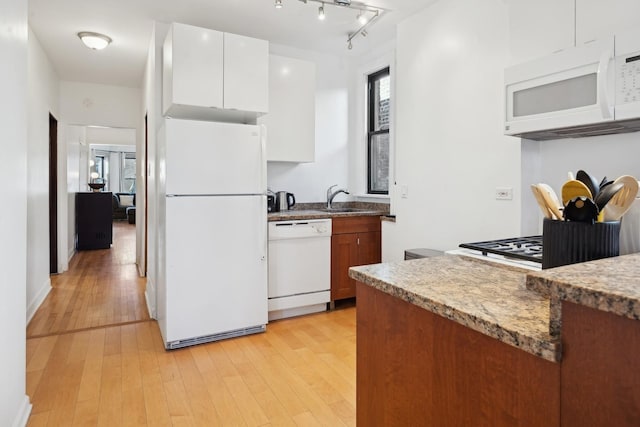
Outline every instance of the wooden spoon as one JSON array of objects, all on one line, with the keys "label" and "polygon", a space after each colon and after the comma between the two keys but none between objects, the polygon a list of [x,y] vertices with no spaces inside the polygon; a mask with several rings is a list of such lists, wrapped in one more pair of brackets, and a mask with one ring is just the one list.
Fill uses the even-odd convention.
[{"label": "wooden spoon", "polygon": [[547,184],[543,183],[539,183],[538,187],[542,194],[545,203],[556,219],[562,220],[563,215],[560,209],[561,204],[555,192],[552,187]]},{"label": "wooden spoon", "polygon": [[623,185],[622,189],[618,191],[604,207],[604,221],[619,221],[631,206],[635,199],[638,193],[639,187],[638,181],[634,177],[627,175],[623,175],[615,180],[614,185],[617,183],[622,183]]},{"label": "wooden spoon", "polygon": [[545,201],[543,197],[541,189],[535,184],[531,184],[531,189],[534,196],[542,212],[545,217],[550,219],[552,218],[552,214]]},{"label": "wooden spoon", "polygon": [[585,197],[593,199],[591,192],[587,186],[583,182],[576,180],[569,180],[563,185],[561,190],[563,206],[567,206],[568,202],[577,197]]}]

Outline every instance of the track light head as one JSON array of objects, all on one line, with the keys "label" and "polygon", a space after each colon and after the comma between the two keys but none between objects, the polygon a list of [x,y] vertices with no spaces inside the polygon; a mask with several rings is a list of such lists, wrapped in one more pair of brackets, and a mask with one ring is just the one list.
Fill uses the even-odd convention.
[{"label": "track light head", "polygon": [[275,4],[274,4],[276,9],[281,9],[283,7],[282,0],[275,0]]},{"label": "track light head", "polygon": [[325,19],[324,2],[323,2],[319,8],[318,11],[318,18],[319,20],[323,20]]}]

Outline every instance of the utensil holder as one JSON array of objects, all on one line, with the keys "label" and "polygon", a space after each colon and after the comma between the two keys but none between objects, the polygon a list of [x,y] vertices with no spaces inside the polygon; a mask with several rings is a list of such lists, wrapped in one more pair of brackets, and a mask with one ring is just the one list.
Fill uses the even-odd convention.
[{"label": "utensil holder", "polygon": [[542,268],[545,269],[565,265],[589,261],[608,257],[619,256],[620,221],[599,222],[593,223],[553,220],[545,218],[543,222],[543,253]]}]

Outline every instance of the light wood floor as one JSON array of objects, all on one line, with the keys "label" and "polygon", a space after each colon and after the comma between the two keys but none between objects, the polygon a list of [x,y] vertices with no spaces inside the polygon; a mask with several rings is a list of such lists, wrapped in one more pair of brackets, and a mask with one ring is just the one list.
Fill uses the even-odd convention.
[{"label": "light wood floor", "polygon": [[[312,426],[319,425],[334,426],[355,425],[355,307],[269,323],[266,333],[171,351],[164,350],[156,321],[148,320],[113,326],[101,326],[101,322],[121,322],[128,310],[119,304],[131,304],[132,313],[146,312],[139,279],[134,280],[136,291],[106,291],[104,282],[115,288],[132,283],[130,275],[119,270],[131,262],[130,255],[112,249],[113,268],[95,266],[101,262],[73,261],[70,271],[56,279],[56,287],[36,315],[40,323],[27,341],[27,392],[34,407],[28,426],[118,426],[122,425],[175,426]],[[111,313],[97,316],[100,320],[77,321],[85,305],[71,301],[75,299],[101,300],[109,309],[96,304],[92,307]],[[71,288],[85,280],[91,282],[101,296],[72,296]],[[98,270],[91,273],[80,273],[84,268]],[[110,271],[124,279],[109,278]],[[75,279],[62,278],[65,274],[75,275]],[[138,297],[123,298],[122,293]],[[90,328],[72,332],[73,328]],[[47,325],[48,319],[57,326]]]},{"label": "light wood floor", "polygon": [[51,276],[52,290],[34,316],[27,328],[27,337],[34,337],[95,327],[149,319],[144,297],[145,279],[139,277],[135,263],[135,226],[125,221],[115,221],[113,229],[114,241],[111,249],[80,251],[72,258],[68,272]]}]

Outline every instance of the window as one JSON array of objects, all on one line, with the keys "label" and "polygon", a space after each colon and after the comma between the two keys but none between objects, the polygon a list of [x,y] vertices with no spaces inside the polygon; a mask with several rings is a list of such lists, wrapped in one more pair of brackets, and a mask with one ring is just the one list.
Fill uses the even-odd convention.
[{"label": "window", "polygon": [[367,193],[372,194],[388,194],[389,188],[389,130],[390,108],[390,76],[389,67],[368,76],[368,166]]},{"label": "window", "polygon": [[123,171],[121,177],[121,188],[125,191],[131,193],[136,193],[136,160],[135,153],[123,153],[124,157],[123,162]]}]

